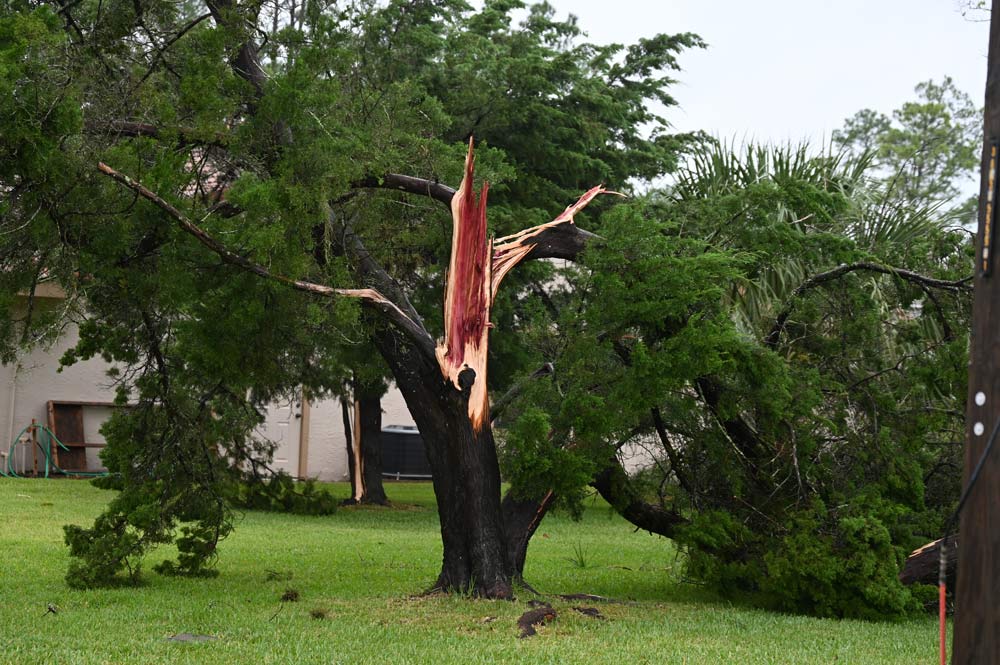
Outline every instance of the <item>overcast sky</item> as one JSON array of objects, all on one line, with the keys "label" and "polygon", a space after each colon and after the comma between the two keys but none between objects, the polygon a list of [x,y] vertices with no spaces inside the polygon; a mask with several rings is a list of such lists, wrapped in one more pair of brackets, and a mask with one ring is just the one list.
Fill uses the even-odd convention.
[{"label": "overcast sky", "polygon": [[982,12],[963,17],[959,0],[549,0],[561,18],[570,12],[578,16],[591,41],[628,43],[661,32],[696,32],[709,44],[707,49],[684,52],[679,59],[683,68],[673,92],[680,105],[666,114],[677,130],[703,129],[719,137],[775,141],[822,140],[858,109],[873,108],[887,113],[914,97],[913,87],[921,81],[949,76],[981,106],[984,95],[989,26]]}]

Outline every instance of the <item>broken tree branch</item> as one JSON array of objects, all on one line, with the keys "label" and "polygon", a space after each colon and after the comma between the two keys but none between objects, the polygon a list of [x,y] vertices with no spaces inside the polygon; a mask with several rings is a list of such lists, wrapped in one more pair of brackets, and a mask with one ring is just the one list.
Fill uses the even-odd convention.
[{"label": "broken tree branch", "polygon": [[418,195],[425,195],[449,207],[456,192],[453,188],[438,182],[416,177],[392,173],[388,173],[380,177],[368,176],[352,183],[351,187],[355,189],[367,188],[380,189],[392,189]]},{"label": "broken tree branch", "polygon": [[[901,583],[907,585],[918,583],[936,585],[938,581],[942,539],[938,539],[915,550],[907,557],[898,576]],[[950,586],[956,573],[958,558],[958,536],[953,536],[949,540],[946,553],[948,574]]]},{"label": "broken tree branch", "polygon": [[956,293],[972,291],[972,276],[954,281],[942,280],[925,276],[909,270],[863,261],[850,264],[843,264],[830,270],[814,275],[806,280],[793,291],[786,306],[777,316],[774,324],[764,340],[764,344],[769,347],[775,347],[794,308],[796,300],[808,291],[820,285],[857,271],[864,271],[890,275],[918,285],[925,289],[930,288],[944,290]]},{"label": "broken tree branch", "polygon": [[589,190],[575,203],[569,206],[551,222],[523,230],[517,233],[494,240],[492,263],[493,267],[491,289],[494,298],[502,280],[514,266],[527,259],[560,258],[575,260],[589,242],[600,237],[576,227],[574,220],[575,214],[584,208],[599,194],[609,194],[622,195],[599,186]]},{"label": "broken tree branch", "polygon": [[606,501],[623,517],[637,527],[652,533],[671,538],[675,536],[678,527],[687,523],[686,519],[679,513],[645,501],[632,484],[627,473],[617,458],[610,458],[606,467],[596,474],[591,484]]},{"label": "broken tree branch", "polygon": [[272,273],[267,269],[245,257],[233,252],[191,221],[175,207],[144,186],[125,175],[120,173],[103,163],[99,163],[98,170],[153,203],[175,220],[178,226],[220,257],[223,261],[264,278],[274,280],[300,291],[326,297],[348,297],[357,298],[380,311],[409,336],[422,348],[434,348],[430,336],[423,326],[409,317],[393,302],[374,289],[341,289],[290,278]]},{"label": "broken tree branch", "polygon": [[210,138],[199,137],[196,131],[190,128],[182,127],[173,127],[166,129],[160,126],[145,122],[122,120],[114,120],[107,122],[88,119],[84,121],[84,128],[88,133],[127,138],[142,137],[148,137],[161,140],[166,132],[176,132],[177,141],[179,145],[203,145],[223,148],[227,146],[229,138],[225,133],[217,132]]}]

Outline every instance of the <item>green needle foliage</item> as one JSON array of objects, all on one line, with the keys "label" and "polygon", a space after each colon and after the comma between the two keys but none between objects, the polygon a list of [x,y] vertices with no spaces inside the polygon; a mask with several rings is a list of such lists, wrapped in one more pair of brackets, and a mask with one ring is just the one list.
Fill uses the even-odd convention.
[{"label": "green needle foliage", "polygon": [[[665,532],[687,548],[689,574],[728,594],[748,597],[767,607],[826,616],[898,617],[919,609],[928,591],[904,588],[896,578],[906,553],[936,537],[957,493],[965,380],[970,294],[962,281],[970,264],[967,236],[921,205],[907,206],[865,175],[868,164],[798,148],[749,147],[742,153],[717,144],[699,151],[672,188],[604,214],[599,232],[607,240],[589,252],[564,296],[559,343],[539,335],[557,370],[527,391],[506,452],[510,470],[519,472],[522,449],[534,454],[552,437],[547,466],[573,472],[588,461],[597,470],[622,446],[643,446],[656,461],[637,484],[649,502],[677,515]],[[547,408],[549,431],[534,426],[540,404]],[[894,270],[901,266],[941,282]],[[531,490],[545,481],[528,474]]]}]

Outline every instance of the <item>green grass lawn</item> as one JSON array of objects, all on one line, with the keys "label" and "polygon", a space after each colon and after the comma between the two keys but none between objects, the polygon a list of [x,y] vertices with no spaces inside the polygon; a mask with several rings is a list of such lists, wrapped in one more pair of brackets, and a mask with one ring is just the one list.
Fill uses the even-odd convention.
[{"label": "green grass lawn", "polygon": [[[69,589],[63,580],[68,558],[60,527],[68,522],[89,526],[110,495],[79,480],[4,480],[0,480],[0,663],[63,665],[74,663],[468,663],[929,663],[936,662],[936,626],[931,618],[896,624],[811,619],[732,606],[680,580],[681,566],[669,541],[634,530],[602,503],[593,503],[579,524],[561,515],[547,517],[530,545],[526,577],[542,594],[589,593],[635,602],[624,604],[593,603],[607,618],[602,622],[571,610],[582,603],[551,599],[559,617],[531,639],[518,639],[517,617],[528,608],[528,592],[511,602],[416,596],[434,580],[440,558],[440,542],[429,484],[388,484],[394,508],[347,507],[326,518],[249,512],[242,515],[233,535],[222,545],[217,578],[195,580],[166,578],[148,571],[143,587],[80,592]],[[218,637],[206,643],[176,643],[165,638],[184,632]],[[299,602],[279,601],[289,588],[299,592]],[[171,552],[164,548],[147,561],[147,568]],[[46,614],[48,602],[60,607],[58,614]],[[347,487],[334,485],[334,492],[347,496]],[[325,618],[312,618],[313,610],[325,612]]]}]

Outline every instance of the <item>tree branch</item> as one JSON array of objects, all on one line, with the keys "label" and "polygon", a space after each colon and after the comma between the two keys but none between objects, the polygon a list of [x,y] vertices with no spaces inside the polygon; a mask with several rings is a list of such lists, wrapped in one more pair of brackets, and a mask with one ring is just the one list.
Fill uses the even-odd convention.
[{"label": "tree branch", "polygon": [[[151,76],[160,60],[163,58],[164,54],[172,45],[200,23],[205,20],[211,17],[212,13],[206,13],[197,17],[187,24],[161,47],[156,47],[156,53],[146,72],[134,86],[133,91],[137,89]],[[155,43],[152,44],[155,48]]]},{"label": "tree branch", "polygon": [[97,169],[156,205],[176,221],[178,226],[220,257],[223,261],[264,278],[280,282],[294,289],[315,295],[330,297],[340,296],[358,298],[381,312],[400,329],[414,340],[422,350],[427,349],[433,358],[433,341],[422,325],[403,312],[397,305],[374,289],[340,289],[274,274],[262,266],[232,251],[193,223],[175,207],[139,183],[100,162]]},{"label": "tree branch", "polygon": [[218,132],[210,139],[204,139],[197,136],[195,130],[184,127],[173,127],[166,130],[157,125],[137,121],[115,120],[106,123],[88,119],[84,123],[84,130],[93,133],[111,133],[125,137],[149,137],[161,140],[165,131],[172,131],[177,133],[179,145],[209,145],[219,147],[227,147],[229,137],[225,133]]},{"label": "tree branch", "polygon": [[331,208],[328,221],[334,237],[345,253],[355,261],[355,272],[363,282],[370,284],[392,302],[401,315],[413,324],[413,329],[406,331],[423,354],[436,362],[434,339],[426,329],[420,316],[400,286],[389,274],[380,263],[373,258],[354,229],[348,222],[337,217]]},{"label": "tree branch", "polygon": [[[496,239],[494,247],[494,259],[502,264],[514,254],[518,254],[518,261],[549,258],[576,260],[589,243],[598,240],[600,236],[581,229],[573,223],[573,216],[596,196],[603,193],[618,194],[601,188],[594,188],[588,192],[575,204],[571,206],[552,222],[524,230],[514,234]],[[389,173],[380,177],[368,176],[352,183],[352,188],[372,188],[391,189],[429,197],[449,207],[456,190],[439,182],[401,174]]]},{"label": "tree branch", "polygon": [[457,191],[453,188],[438,182],[416,177],[392,173],[388,173],[381,177],[367,176],[353,183],[351,187],[356,189],[367,188],[393,189],[413,194],[428,196],[450,208],[452,198]]},{"label": "tree branch", "polygon": [[697,501],[698,495],[693,486],[688,480],[683,468],[680,457],[671,442],[659,408],[654,406],[651,411],[654,427],[658,435],[670,462],[673,471],[680,484],[690,497],[693,503],[697,506]]},{"label": "tree branch", "polygon": [[523,393],[528,382],[554,373],[554,367],[552,363],[546,362],[529,376],[514,384],[511,388],[492,404],[490,416],[491,423],[496,422],[515,399]]},{"label": "tree branch", "polygon": [[645,501],[632,485],[628,475],[617,459],[611,459],[606,467],[595,476],[591,484],[612,507],[623,517],[637,527],[650,532],[667,537],[674,537],[678,526],[688,523],[686,519],[679,513]]},{"label": "tree branch", "polygon": [[865,271],[891,275],[918,285],[925,289],[933,288],[956,292],[972,292],[971,276],[960,280],[950,281],[931,278],[909,270],[882,265],[870,262],[858,262],[850,264],[843,264],[835,268],[815,275],[807,279],[794,290],[785,307],[777,316],[774,324],[764,339],[765,346],[773,348],[777,345],[786,323],[794,308],[795,300],[808,291],[822,284],[839,278],[852,272]]},{"label": "tree branch", "polygon": [[[245,40],[239,47],[237,54],[230,63],[235,74],[249,83],[254,88],[255,96],[258,100],[263,96],[263,91],[267,80],[267,76],[260,62],[257,46],[249,35],[245,34]],[[208,0],[207,5],[212,17],[218,26],[234,29],[243,22],[243,17],[234,14],[239,11],[235,0]]]}]

